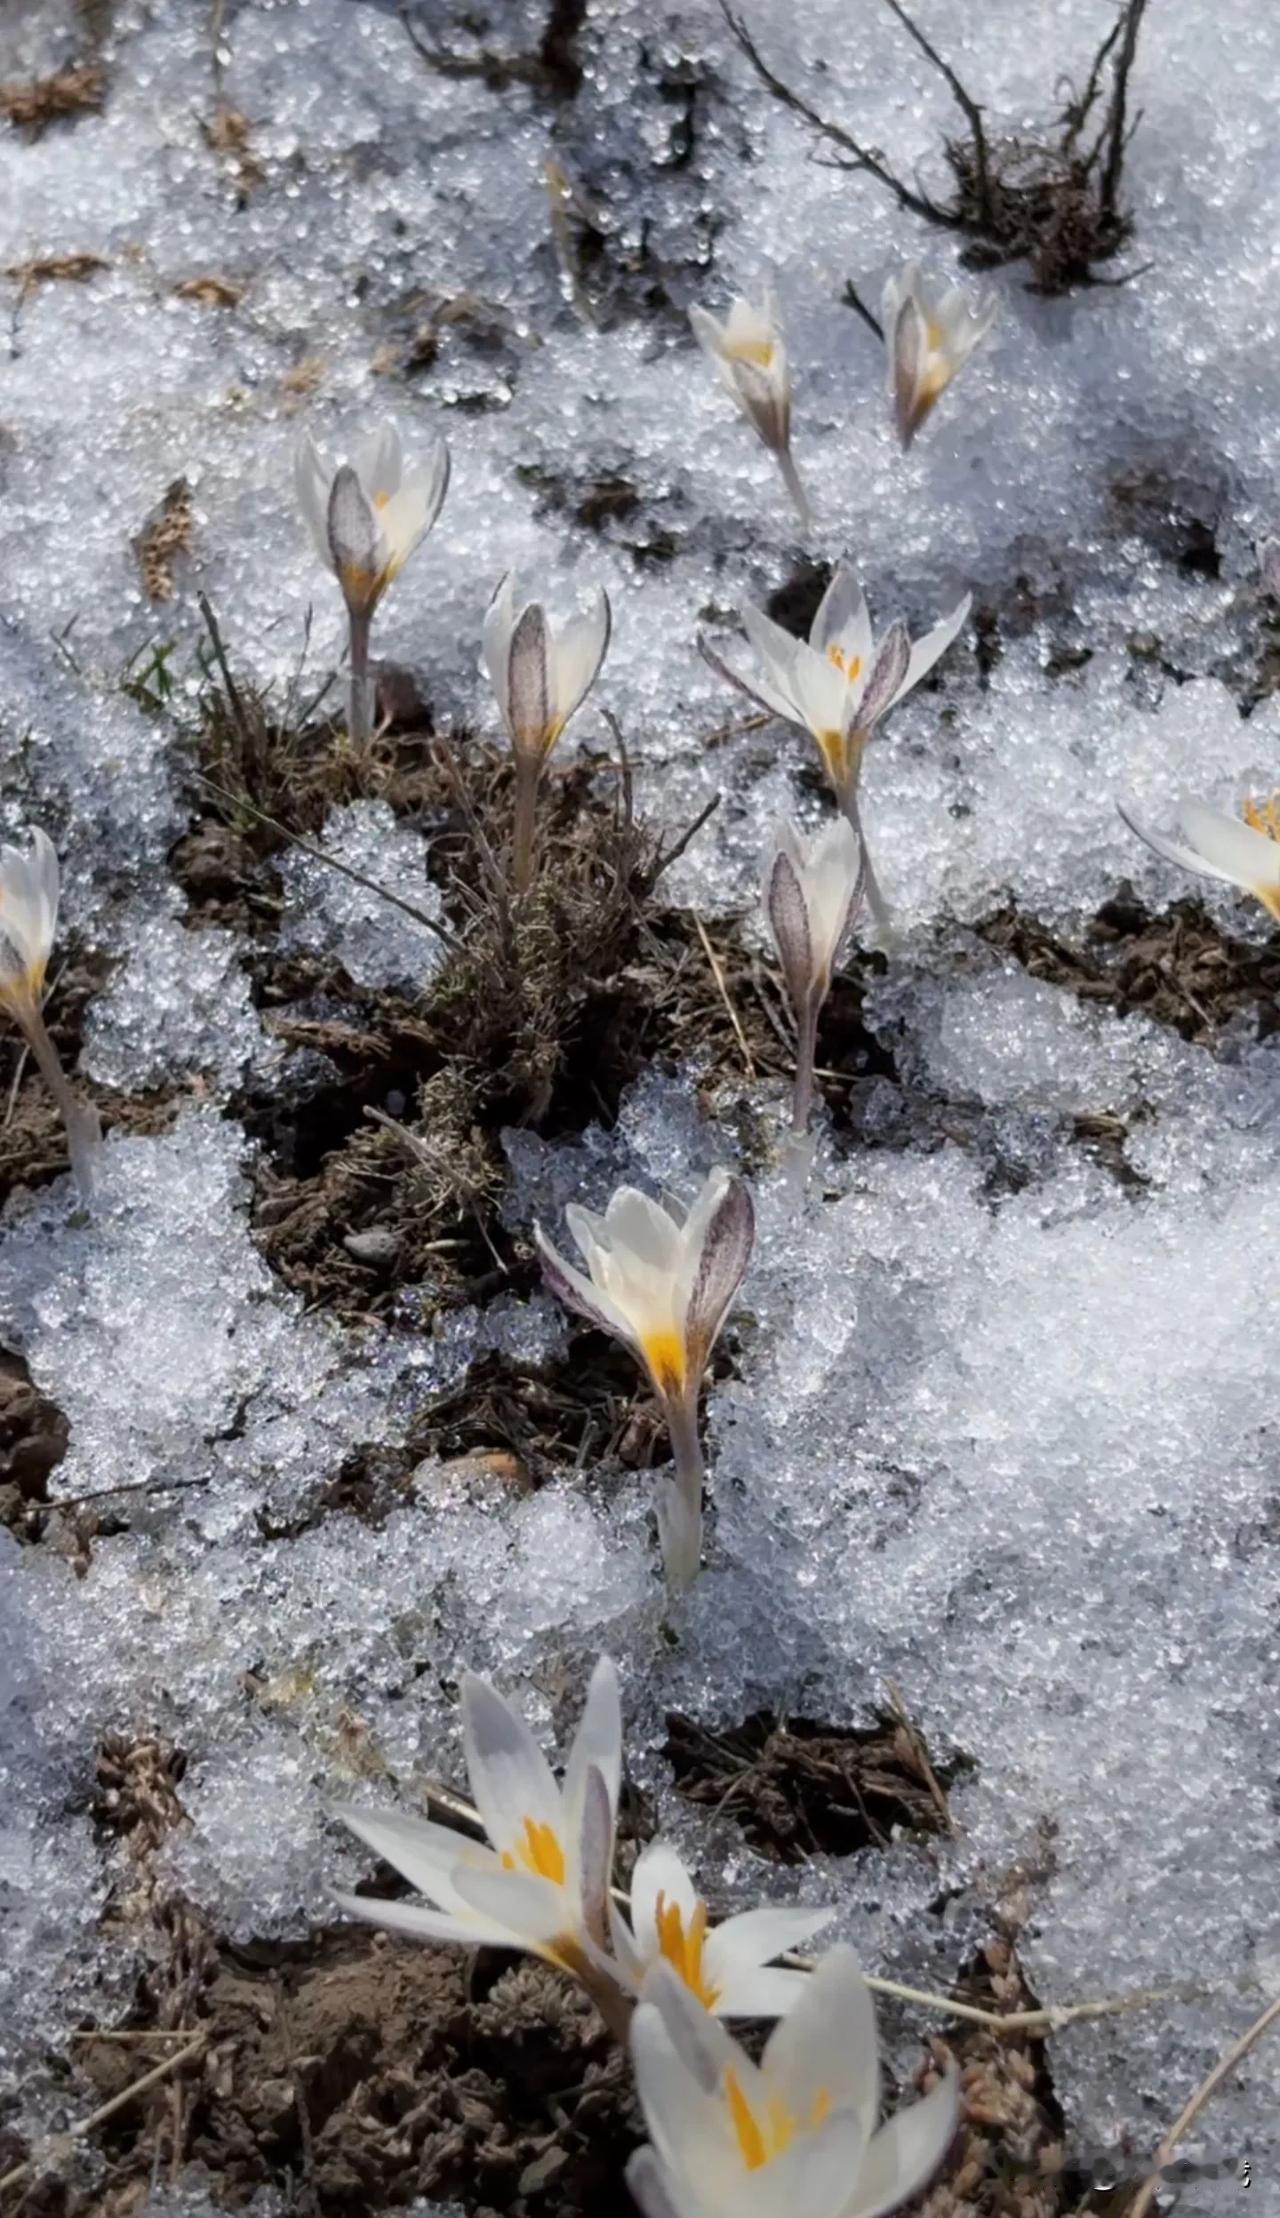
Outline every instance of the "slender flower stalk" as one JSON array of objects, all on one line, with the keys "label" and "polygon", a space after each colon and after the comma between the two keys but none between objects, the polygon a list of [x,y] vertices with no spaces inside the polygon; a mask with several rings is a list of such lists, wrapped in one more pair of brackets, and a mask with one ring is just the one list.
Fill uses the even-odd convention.
[{"label": "slender flower stalk", "polygon": [[998,305],[993,295],[972,306],[957,286],[937,286],[924,278],[916,264],[908,264],[885,284],[882,315],[888,358],[888,382],[898,436],[905,451],[947,387],[991,328]]},{"label": "slender flower stalk", "polygon": [[630,1883],[630,1923],[611,1900],[610,1915],[614,1956],[628,1985],[642,1997],[654,1968],[663,1964],[681,1980],[704,2008],[722,2017],[777,2018],[791,2009],[805,1989],[807,1972],[772,1966],[772,1958],[802,1947],[835,1915],[832,1909],[795,1906],[772,1906],[744,1911],[711,1927],[707,1907],[676,1850],[657,1840],[644,1848],[637,1860]]},{"label": "slender flower stalk", "polygon": [[793,1099],[792,1132],[799,1137],[808,1131],[814,1094],[817,1024],[830,988],[835,961],[863,892],[862,854],[858,837],[849,819],[840,816],[806,842],[792,821],[781,822],[766,878],[765,905],[797,1026],[797,1064]]},{"label": "slender flower stalk", "polygon": [[42,830],[33,827],[27,852],[8,846],[0,847],[0,1002],[21,1030],[31,1053],[56,1102],[64,1123],[72,1171],[84,1202],[92,1200],[101,1140],[101,1126],[96,1110],[78,1100],[67,1079],[44,1020],[42,1005],[47,966],[56,930],[60,889],[59,863],[53,844]]},{"label": "slender flower stalk", "polygon": [[522,893],[531,882],[538,792],[545,765],[562,732],[589,692],[603,663],[611,635],[611,607],[604,589],[597,589],[594,607],[556,626],[538,602],[516,607],[514,578],[509,573],[501,580],[485,617],[482,645],[483,659],[514,754],[516,782],[511,871],[514,890]]},{"label": "slender flower stalk", "polygon": [[1178,804],[1179,823],[1186,837],[1183,843],[1144,826],[1122,805],[1118,811],[1128,828],[1161,858],[1198,875],[1230,883],[1255,897],[1275,920],[1280,923],[1280,793],[1263,800],[1245,799],[1239,818],[1229,816],[1187,797]]},{"label": "slender flower stalk", "polygon": [[624,2040],[632,2006],[622,1976],[609,1967],[608,1905],[622,1764],[622,1725],[616,1668],[606,1656],[596,1664],[560,1786],[524,1719],[485,1681],[467,1672],[461,1682],[464,1742],[471,1793],[489,1839],[473,1844],[453,1830],[409,1814],[342,1805],[332,1812],[424,1896],[429,1907],[343,1895],[337,1900],[351,1916],[422,1940],[510,1948],[531,1953],[567,1972],[582,1984],[614,2033]]},{"label": "slender flower stalk", "polygon": [[631,2054],[650,2142],[629,2161],[626,2183],[645,2218],[841,2218],[878,2218],[919,2192],[941,2163],[955,2131],[958,2112],[958,2076],[951,2071],[926,2095],[877,2128],[880,2095],[878,2041],[873,2003],[854,1951],[841,1945],[824,1956],[794,2006],[775,2028],[757,2065],[667,1964],[655,1969],[631,2025]]},{"label": "slender flower stalk", "polygon": [[706,1364],[750,1259],[754,1230],[753,1208],[745,1185],[721,1168],[711,1172],[698,1199],[682,1220],[636,1189],[623,1187],[614,1194],[603,1217],[571,1205],[565,1216],[587,1271],[566,1262],[536,1225],[535,1237],[547,1286],[564,1304],[625,1344],[648,1377],[668,1425],[675,1476],[660,1478],[657,1500],[659,1535],[668,1581],[677,1593],[692,1585],[701,1563],[704,1468],[698,1432],[699,1394]]},{"label": "slender flower stalk", "polygon": [[803,532],[812,529],[811,507],[792,458],[790,440],[792,388],[790,371],[775,293],[767,291],[760,307],[741,297],[734,300],[723,323],[695,304],[689,311],[691,327],[727,391],[775,458]]},{"label": "slender flower stalk", "polygon": [[370,737],[373,720],[373,686],[368,665],[372,615],[386,590],[436,521],[449,483],[448,448],[439,440],[428,462],[406,468],[396,427],[388,424],[362,435],[355,443],[351,460],[336,467],[309,434],[304,434],[296,452],[295,473],[298,498],[322,561],[335,573],[345,598],[349,627],[349,734],[357,743]]},{"label": "slender flower stalk", "polygon": [[763,675],[748,682],[702,643],[703,654],[719,674],[771,713],[809,731],[818,746],[831,787],[860,842],[867,904],[877,925],[885,932],[890,921],[861,828],[859,790],[864,750],[875,729],[892,708],[924,678],[955,639],[968,616],[972,598],[967,594],[939,624],[913,643],[903,622],[897,620],[877,644],[859,581],[848,563],[838,564],[818,609],[807,641],[790,634],[753,606],[743,608],[743,622]]}]

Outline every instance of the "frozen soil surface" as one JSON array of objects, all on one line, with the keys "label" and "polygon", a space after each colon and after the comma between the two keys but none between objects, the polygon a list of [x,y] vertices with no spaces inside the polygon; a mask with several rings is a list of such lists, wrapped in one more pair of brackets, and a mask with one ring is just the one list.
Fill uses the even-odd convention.
[{"label": "frozen soil surface", "polygon": [[[625,2077],[589,2015],[545,1974],[337,1928],[334,1890],[391,1884],[325,1815],[338,1797],[420,1806],[462,1779],[455,1690],[463,1664],[492,1673],[560,1747],[597,1652],[619,1659],[629,1726],[626,1842],[672,1833],[718,1912],[763,1899],[827,1901],[875,1974],[1008,2010],[1174,1987],[1149,2008],[1013,2040],[910,2005],[884,2007],[888,2099],[946,2042],[965,2063],[966,2122],[929,2214],[1121,2210],[1182,2101],[1280,1986],[1280,1472],[1277,1465],[1280,940],[1230,893],[1198,892],[1133,844],[1114,802],[1166,823],[1182,790],[1224,806],[1277,785],[1279,634],[1254,551],[1280,518],[1274,34],[1265,8],[1151,4],[1139,47],[1123,193],[1134,233],[1098,274],[1128,281],[1047,297],[1001,267],[998,323],[904,460],[890,440],[879,349],[850,307],[911,255],[955,273],[959,243],[821,158],[705,2],[416,7],[351,0],[0,0],[0,827],[46,826],[65,861],[49,1021],[109,1134],[94,1218],[78,1209],[48,1098],[11,1038],[0,1042],[0,2174],[27,2165],[4,2202],[49,2213],[615,2212],[636,2122]],[[828,807],[802,739],[747,717],[694,651],[699,629],[732,657],[744,600],[800,627],[838,555],[857,564],[877,616],[927,624],[972,590],[974,621],[874,742],[864,802],[899,941],[852,953],[825,1012],[818,1152],[803,1203],[780,1172],[789,1035],[756,894],[770,825]],[[705,1401],[712,1514],[707,1571],[675,1610],[656,1578],[648,1472],[667,1444],[625,1361],[539,1291],[529,1229],[627,1179],[686,1198],[716,1162],[753,1182],[758,1248]],[[292,444],[384,415],[454,458],[443,517],[378,614],[380,738],[353,750],[336,719],[339,610],[293,509]],[[552,766],[544,870],[515,959],[496,924],[484,853],[503,838],[511,787],[476,659],[483,607],[507,568],[563,605],[603,582],[616,618],[604,679]],[[888,8],[746,4],[751,31],[778,76],[943,197],[951,96]],[[1114,19],[1104,0],[1000,0],[966,11],[919,8],[1005,143],[1053,123]],[[818,520],[800,546],[773,474],[691,344],[684,309],[776,282],[796,371],[795,450]],[[1231,2074],[1183,2144],[1179,2211],[1280,2210],[1280,2043]],[[183,2064],[87,2134],[68,2133],[178,2046]],[[395,888],[411,917],[331,869],[334,859]]]}]

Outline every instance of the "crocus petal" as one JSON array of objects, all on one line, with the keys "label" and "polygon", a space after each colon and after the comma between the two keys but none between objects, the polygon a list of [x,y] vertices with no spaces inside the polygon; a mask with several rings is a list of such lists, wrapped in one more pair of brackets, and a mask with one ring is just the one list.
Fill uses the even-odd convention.
[{"label": "crocus petal", "polygon": [[295,484],[299,504],[319,554],[326,567],[333,567],[328,531],[328,503],[333,471],[309,432],[304,432],[299,439],[294,458]]},{"label": "crocus petal", "polygon": [[341,1805],[330,1812],[422,1894],[445,1910],[457,1911],[462,1905],[453,1884],[453,1874],[462,1863],[483,1866],[498,1863],[494,1852],[484,1844],[471,1842],[456,1832],[423,1819],[393,1810],[374,1811],[363,1806]]},{"label": "crocus petal", "polygon": [[837,2112],[815,2129],[798,2134],[791,2145],[759,2169],[745,2174],[735,2204],[735,2218],[779,2218],[783,2213],[803,2213],[805,2218],[845,2218],[849,2205],[851,2183],[857,2180],[866,2144],[861,2122],[850,2114]]},{"label": "crocus petal", "polygon": [[860,729],[869,733],[906,688],[912,646],[905,624],[899,621],[893,624],[880,644],[857,710],[857,722]]},{"label": "crocus petal", "polygon": [[402,450],[397,426],[388,422],[364,431],[353,442],[351,460],[367,498],[374,504],[388,502],[400,487],[402,472]]},{"label": "crocus petal", "polygon": [[889,333],[892,368],[892,386],[897,434],[904,451],[908,449],[938,395],[925,392],[925,374],[928,357],[927,322],[915,298],[908,296],[901,301]]},{"label": "crocus petal", "polygon": [[643,2218],[709,2218],[704,2206],[685,2182],[675,2183],[652,2147],[644,2146],[635,2152],[628,2161],[625,2173],[627,2187]]},{"label": "crocus petal", "polygon": [[761,2068],[771,2090],[777,2092],[796,2116],[809,2116],[820,2092],[838,2109],[853,2112],[869,2135],[878,2109],[879,2093],[878,2041],[874,2005],[855,1952],[842,1944],[827,1952],[811,1976],[799,2004],[778,2024],[766,2048]]},{"label": "crocus petal", "polygon": [[842,562],[837,565],[815,616],[810,635],[810,644],[824,656],[833,645],[840,651],[846,665],[859,664],[865,670],[872,656],[873,636],[869,613],[859,580],[849,564]]},{"label": "crocus petal", "polygon": [[706,1963],[706,1975],[714,1990],[716,2014],[726,2020],[741,2019],[777,2020],[786,2016],[801,1998],[810,1973],[798,1970],[742,1964],[733,1966],[713,1977],[709,1959]]},{"label": "crocus petal", "polygon": [[926,2097],[903,2108],[873,2135],[863,2159],[855,2194],[846,2207],[844,2218],[878,2218],[915,2195],[926,2183],[943,2160],[955,2131],[958,2114],[958,2079],[950,2072]]},{"label": "crocus petal", "polygon": [[621,1782],[623,1731],[619,1685],[616,1667],[608,1656],[601,1656],[593,1670],[581,1719],[570,1750],[564,1774],[563,1799],[571,1824],[576,1822],[588,1770],[598,1771],[605,1787],[610,1814],[616,1811]]},{"label": "crocus petal", "polygon": [[510,640],[506,681],[507,716],[510,735],[515,746],[541,755],[548,743],[553,714],[548,661],[550,637],[545,611],[534,602],[521,611]]},{"label": "crocus petal", "polygon": [[1235,817],[1221,813],[1196,800],[1184,799],[1179,803],[1179,816],[1190,843],[1208,863],[1246,888],[1280,886],[1280,845],[1261,831]]},{"label": "crocus petal", "polygon": [[[621,1256],[629,1251],[646,1267],[662,1275],[677,1270],[683,1247],[683,1229],[662,1206],[640,1190],[625,1185],[616,1190],[607,1207],[600,1231],[601,1244]],[[566,1220],[581,1225],[584,1213],[566,1211]]]},{"label": "crocus petal", "polygon": [[[711,1983],[715,1986],[735,1968],[763,1966],[782,1954],[802,1948],[817,1932],[830,1923],[835,1913],[833,1909],[807,1906],[773,1905],[738,1913],[713,1928],[708,1935],[704,1957]],[[786,1976],[803,1981],[810,1975],[797,1972]]]},{"label": "crocus petal", "polygon": [[850,728],[857,706],[865,687],[865,673],[851,680],[835,663],[818,654],[805,642],[800,642],[789,675],[789,685],[804,722],[813,736],[821,742]]},{"label": "crocus petal", "polygon": [[766,675],[773,684],[791,695],[791,672],[800,648],[808,643],[801,641],[751,604],[745,604],[742,611],[742,623],[748,639],[764,666]]},{"label": "crocus petal", "polygon": [[685,1311],[691,1374],[698,1377],[717,1338],[728,1307],[736,1293],[749,1263],[754,1235],[754,1213],[749,1191],[743,1182],[720,1170],[711,1174],[688,1224],[691,1259],[696,1258]]},{"label": "crocus petal", "polygon": [[708,356],[718,367],[724,352],[725,336],[720,322],[700,305],[692,304],[688,311],[690,325],[697,340]]},{"label": "crocus petal", "polygon": [[554,716],[557,727],[562,729],[576,712],[598,675],[609,645],[612,621],[611,604],[603,589],[598,589],[595,607],[589,612],[569,619],[554,640]]},{"label": "crocus petal", "polygon": [[516,621],[513,574],[508,572],[501,579],[488,606],[482,626],[482,659],[504,724],[509,726],[508,673],[510,644]]},{"label": "crocus petal", "polygon": [[506,1929],[476,1916],[456,1917],[417,1905],[339,1893],[334,1898],[339,1908],[351,1916],[384,1930],[397,1932],[419,1941],[462,1945],[469,1948],[485,1945],[510,1945]]},{"label": "crocus petal", "polygon": [[534,1225],[534,1239],[547,1289],[567,1307],[598,1328],[639,1350],[630,1322],[612,1299],[579,1270],[562,1257],[539,1227]]},{"label": "crocus petal", "polygon": [[955,639],[967,620],[972,606],[972,596],[966,593],[951,613],[911,645],[909,664],[904,678],[893,697],[894,702],[916,687]]},{"label": "crocus petal", "polygon": [[563,1890],[550,1881],[530,1874],[499,1869],[459,1873],[458,1890],[464,1901],[495,1931],[506,1936],[506,1945],[541,1952],[550,1951],[557,1941],[573,1941],[577,1936],[569,1929],[570,1915]]},{"label": "crocus petal", "polygon": [[526,1843],[526,1824],[547,1828],[559,1840],[563,1816],[561,1797],[549,1764],[528,1726],[488,1682],[468,1672],[462,1676],[461,1697],[464,1745],[472,1795],[490,1841],[500,1854],[516,1852]]},{"label": "crocus petal", "polygon": [[[650,2133],[663,2156],[678,2163],[703,2140],[721,2105],[721,2088],[725,2069],[738,2069],[739,2047],[665,1963],[655,1967],[646,1985],[646,1997],[637,2007],[631,2022],[630,2044],[637,2089]],[[747,2068],[743,2077],[756,2087],[757,2068],[744,2058]]]},{"label": "crocus petal", "polygon": [[698,641],[699,653],[712,669],[738,691],[771,714],[791,723],[803,723],[803,719],[790,695],[771,679],[763,677],[749,681],[732,668],[700,634]]},{"label": "crocus petal", "polygon": [[864,868],[861,843],[849,819],[839,816],[821,830],[811,845],[807,860],[806,895],[815,955],[823,975],[828,977],[863,890]]},{"label": "crocus petal", "polygon": [[766,912],[794,1012],[799,1016],[805,1011],[816,980],[814,950],[809,920],[809,912],[799,868],[790,854],[780,847],[773,859],[766,886]]},{"label": "crocus petal", "polygon": [[581,1788],[570,1803],[566,1796],[571,1852],[569,1878],[579,1903],[583,1930],[601,1952],[608,1948],[608,1911],[614,1847],[614,1803],[602,1771],[593,1763],[587,1765]]},{"label": "crocus petal", "polygon": [[1129,830],[1162,859],[1193,874],[1247,887],[1248,881],[1241,881],[1235,873],[1218,867],[1194,849],[1142,824],[1122,804],[1117,804],[1118,812]]},{"label": "crocus petal", "polygon": [[663,1898],[667,1906],[676,1905],[686,1923],[696,1910],[699,1899],[693,1880],[677,1851],[666,1842],[658,1840],[647,1845],[637,1858],[630,1884],[631,1915],[634,1930],[642,1945],[647,1947],[656,1940],[658,1901]]},{"label": "crocus petal", "polygon": [[347,596],[354,605],[367,608],[376,600],[382,582],[383,542],[376,515],[360,485],[356,472],[347,464],[337,471],[330,490],[327,517],[328,539],[332,563]]}]

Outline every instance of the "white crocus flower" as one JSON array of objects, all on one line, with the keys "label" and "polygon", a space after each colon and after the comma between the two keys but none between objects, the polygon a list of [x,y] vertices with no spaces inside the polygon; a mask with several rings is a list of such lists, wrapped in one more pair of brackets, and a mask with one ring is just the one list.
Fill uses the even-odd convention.
[{"label": "white crocus flower", "polygon": [[448,487],[450,463],[447,446],[440,440],[426,463],[405,466],[398,431],[388,423],[357,438],[349,461],[336,465],[306,432],[301,438],[295,456],[295,479],[299,501],[322,561],[336,574],[346,602],[350,635],[352,737],[368,738],[372,720],[368,658],[371,618],[382,596],[436,521]]},{"label": "white crocus flower", "polygon": [[517,891],[526,888],[531,875],[537,791],[548,756],[595,681],[605,657],[611,636],[611,607],[606,593],[598,587],[592,609],[556,625],[539,602],[516,606],[514,577],[509,573],[500,582],[485,617],[482,639],[483,659],[515,757],[516,795],[512,874]]},{"label": "white crocus flower", "polygon": [[820,1962],[796,2004],[774,2029],[758,2065],[693,1998],[687,1985],[664,1967],[652,1975],[647,1999],[636,2010],[630,2034],[633,2063],[650,2141],[628,2164],[627,2184],[645,2218],[878,2218],[918,2192],[940,2166],[955,2130],[958,2109],[957,2076],[949,2073],[926,2097],[900,2110],[877,2130],[880,2061],[873,2003],[853,1950],[837,1946]]},{"label": "white crocus flower", "polygon": [[653,1968],[666,1964],[706,2009],[723,2017],[781,2017],[795,2004],[809,1979],[806,1972],[772,1966],[771,1959],[802,1946],[835,1915],[831,1909],[793,1906],[763,1907],[741,1912],[711,1927],[707,1908],[679,1854],[661,1841],[649,1844],[637,1859],[630,1885],[630,1924],[612,1902],[610,1908],[614,1955],[628,1983],[640,1994]]},{"label": "white crocus flower", "polygon": [[882,315],[888,358],[888,381],[899,439],[906,450],[943,392],[990,329],[998,307],[993,295],[972,307],[959,287],[935,286],[924,279],[916,265],[908,264],[885,284]]},{"label": "white crocus flower", "polygon": [[809,530],[813,518],[790,451],[792,385],[776,296],[769,291],[760,307],[744,298],[735,299],[723,323],[696,304],[688,312],[695,336],[713,364],[721,381],[769,451],[774,454],[803,530]]},{"label": "white crocus flower", "polygon": [[487,1682],[467,1672],[461,1682],[464,1745],[471,1793],[488,1839],[474,1844],[456,1831],[410,1814],[343,1805],[333,1813],[425,1897],[430,1907],[344,1895],[338,1898],[343,1909],[369,1923],[427,1941],[506,1947],[532,1953],[568,1971],[584,1985],[615,2030],[624,2029],[629,2007],[621,1985],[607,1974],[608,1900],[622,1762],[622,1726],[616,1668],[603,1656],[593,1672],[584,1709],[560,1785],[524,1720]]},{"label": "white crocus flower", "polygon": [[662,1550],[669,1580],[677,1590],[687,1587],[697,1575],[701,1552],[703,1466],[698,1435],[698,1403],[703,1371],[750,1258],[754,1228],[753,1208],[746,1186],[723,1169],[712,1171],[692,1208],[682,1219],[634,1188],[619,1188],[602,1217],[575,1205],[566,1210],[567,1223],[586,1266],[586,1273],[565,1261],[536,1225],[535,1238],[548,1288],[565,1304],[628,1346],[647,1374],[664,1412],[671,1439],[676,1476],[660,1481],[657,1505]]},{"label": "white crocus flower", "polygon": [[818,1018],[830,988],[835,961],[863,891],[863,866],[860,840],[848,818],[838,817],[806,842],[791,821],[782,821],[766,878],[765,907],[796,1020],[798,1044],[792,1127],[796,1135],[807,1131],[812,1106]]},{"label": "white crocus flower", "polygon": [[43,1016],[44,983],[57,924],[60,888],[59,862],[53,844],[41,829],[31,830],[29,850],[0,846],[0,1002],[21,1029],[36,1063],[56,1101],[65,1126],[72,1170],[84,1201],[92,1198],[101,1133],[97,1111],[78,1101],[67,1080]]},{"label": "white crocus flower", "polygon": [[1192,873],[1228,882],[1253,895],[1276,921],[1280,921],[1280,796],[1263,801],[1245,800],[1239,818],[1229,816],[1193,799],[1182,799],[1177,812],[1186,839],[1185,844],[1145,827],[1121,805],[1118,811],[1129,829],[1160,857]]},{"label": "white crocus flower", "polygon": [[[966,595],[942,621],[913,643],[900,620],[876,643],[864,595],[850,565],[838,564],[816,613],[807,642],[785,631],[761,611],[747,605],[743,611],[744,628],[761,664],[762,675],[749,683],[703,645],[704,655],[723,676],[773,714],[808,730],[817,744],[836,799],[861,839],[857,792],[865,747],[879,723],[930,671],[958,635],[970,612],[971,596]],[[863,864],[868,902],[879,925],[887,924],[887,912],[863,841]]]}]

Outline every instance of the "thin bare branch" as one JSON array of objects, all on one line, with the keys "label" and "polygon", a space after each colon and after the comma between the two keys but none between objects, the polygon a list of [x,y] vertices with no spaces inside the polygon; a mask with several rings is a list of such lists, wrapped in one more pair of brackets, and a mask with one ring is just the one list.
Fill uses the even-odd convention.
[{"label": "thin bare branch", "polygon": [[849,158],[843,166],[867,172],[892,193],[900,206],[939,227],[954,230],[960,227],[955,218],[926,197],[904,184],[887,166],[877,151],[865,147],[840,125],[825,117],[768,66],[742,18],[734,14],[728,0],[719,1],[729,29],[761,81],[779,100],[811,125],[824,139],[841,150]]},{"label": "thin bare branch", "polygon": [[1107,154],[1099,189],[1100,204],[1105,212],[1114,216],[1122,171],[1126,141],[1126,106],[1129,78],[1135,60],[1138,36],[1148,0],[1126,0],[1121,39],[1114,66],[1112,94],[1107,128]]},{"label": "thin bare branch", "polygon": [[989,221],[991,206],[988,152],[982,109],[969,93],[956,72],[934,47],[907,12],[900,0],[886,0],[886,4],[914,41],[943,77],[970,125],[980,212],[984,221]]},{"label": "thin bare branch", "polygon": [[884,345],[884,329],[880,321],[862,299],[851,279],[847,279],[841,298],[843,304],[855,311],[873,333],[880,343]]},{"label": "thin bare branch", "polygon": [[1280,2016],[1280,1997],[1275,1997],[1225,2056],[1220,2059],[1189,2099],[1157,2149],[1151,2174],[1144,2182],[1129,2209],[1128,2218],[1145,2218],[1152,2209],[1159,2189],[1163,2170],[1173,2159],[1177,2146],[1202,2110],[1224,2082]]}]

